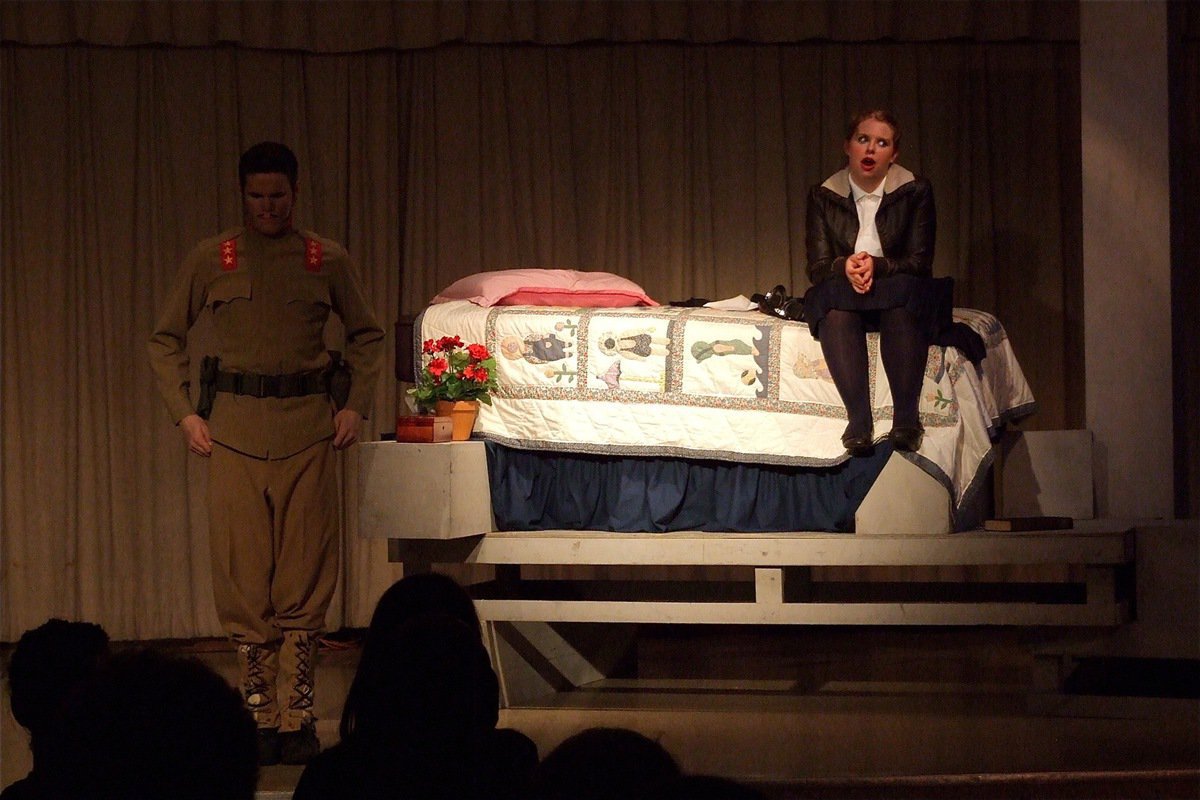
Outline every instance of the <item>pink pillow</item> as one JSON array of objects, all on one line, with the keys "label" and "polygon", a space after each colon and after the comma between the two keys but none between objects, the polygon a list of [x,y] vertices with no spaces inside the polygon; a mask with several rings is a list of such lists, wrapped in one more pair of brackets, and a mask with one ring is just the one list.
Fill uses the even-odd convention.
[{"label": "pink pillow", "polygon": [[435,304],[456,300],[468,300],[483,307],[498,305],[524,305],[586,307],[658,306],[637,283],[612,273],[554,269],[512,269],[481,272],[462,278],[440,292],[430,303]]}]

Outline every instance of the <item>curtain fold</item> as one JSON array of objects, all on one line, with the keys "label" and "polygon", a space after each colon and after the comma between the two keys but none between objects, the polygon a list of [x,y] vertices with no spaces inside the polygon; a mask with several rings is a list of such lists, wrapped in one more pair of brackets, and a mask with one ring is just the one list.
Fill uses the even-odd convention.
[{"label": "curtain fold", "polygon": [[[344,242],[361,267],[363,283],[386,330],[400,312],[416,312],[443,286],[472,271],[520,266],[604,269],[636,279],[658,300],[745,295],[780,283],[804,290],[804,201],[808,187],[842,165],[843,125],[852,108],[892,105],[904,126],[900,162],[933,180],[940,221],[935,272],[958,279],[960,303],[996,312],[1009,330],[1041,404],[1036,426],[1059,429],[1072,419],[1071,375],[1080,323],[1071,310],[1079,265],[1064,255],[1078,250],[1078,47],[1070,42],[770,44],[591,43],[568,47],[446,45],[428,49],[331,54],[247,49],[228,44],[205,47],[1,47],[0,238],[2,495],[0,640],[10,641],[51,615],[94,619],[118,639],[220,635],[210,596],[203,460],[190,456],[164,413],[145,360],[145,339],[179,262],[193,243],[240,221],[235,161],[244,147],[266,138],[290,142],[301,160],[298,224]],[[378,595],[400,572],[387,563],[384,542],[359,540],[353,502],[346,503],[344,578],[329,624],[365,625]],[[367,439],[391,429],[401,387],[386,378],[377,390]],[[198,357],[210,333],[201,325],[190,344]],[[345,469],[343,493],[352,499],[356,475]]]},{"label": "curtain fold", "polygon": [[225,0],[69,0],[10,0],[0,6],[0,42],[30,45],[68,45],[208,47],[229,44],[250,48],[326,53],[346,53],[385,49],[422,49],[450,43],[567,45],[587,42],[788,43],[822,40],[845,42],[974,40],[1078,42],[1078,6],[1055,0],[990,0],[986,2],[930,2],[926,0],[859,0],[843,2],[824,0],[398,0],[383,3],[376,0],[268,0],[232,2]]}]

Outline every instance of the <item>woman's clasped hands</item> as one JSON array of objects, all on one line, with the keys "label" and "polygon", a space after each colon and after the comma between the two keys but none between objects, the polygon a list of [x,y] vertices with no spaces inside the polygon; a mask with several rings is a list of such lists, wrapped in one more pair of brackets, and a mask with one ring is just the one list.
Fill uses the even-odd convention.
[{"label": "woman's clasped hands", "polygon": [[863,294],[869,293],[873,285],[874,267],[874,258],[864,250],[847,257],[845,269],[847,278],[856,292]]}]

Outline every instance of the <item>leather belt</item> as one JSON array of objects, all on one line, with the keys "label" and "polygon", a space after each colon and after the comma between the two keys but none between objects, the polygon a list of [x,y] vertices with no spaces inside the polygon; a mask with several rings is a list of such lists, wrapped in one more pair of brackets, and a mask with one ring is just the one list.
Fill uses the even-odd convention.
[{"label": "leather belt", "polygon": [[326,369],[317,369],[308,371],[277,375],[267,375],[252,373],[238,373],[218,371],[215,383],[217,391],[262,398],[266,397],[283,398],[321,394],[325,394],[327,390]]}]

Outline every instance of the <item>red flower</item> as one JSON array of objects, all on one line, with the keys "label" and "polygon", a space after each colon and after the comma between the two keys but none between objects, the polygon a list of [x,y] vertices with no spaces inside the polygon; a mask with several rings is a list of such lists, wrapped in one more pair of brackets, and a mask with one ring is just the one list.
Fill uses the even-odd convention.
[{"label": "red flower", "polygon": [[476,343],[465,345],[459,336],[444,336],[439,338],[423,340],[422,347],[426,362],[418,377],[417,385],[407,391],[416,399],[419,408],[427,413],[438,400],[477,400],[486,404],[491,404],[490,394],[497,389],[497,383],[491,372],[495,367],[495,360],[486,346]]}]

